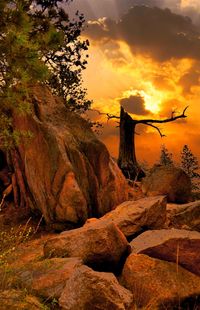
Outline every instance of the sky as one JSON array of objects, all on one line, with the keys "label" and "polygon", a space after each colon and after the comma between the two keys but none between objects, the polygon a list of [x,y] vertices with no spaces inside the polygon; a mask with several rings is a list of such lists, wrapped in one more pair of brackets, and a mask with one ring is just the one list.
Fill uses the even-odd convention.
[{"label": "sky", "polygon": [[[162,139],[154,129],[143,125],[138,126],[136,138],[136,152],[137,158],[140,162],[147,161],[152,164],[159,159],[161,145],[165,144],[169,151],[174,154],[174,159],[178,162],[183,145],[187,144],[200,161],[200,82],[200,0],[194,0],[74,0],[68,9],[71,15],[76,9],[84,13],[87,20],[87,26],[84,32],[84,37],[89,39],[90,43],[88,66],[84,73],[84,84],[88,90],[88,97],[93,100],[93,108],[102,112],[119,115],[121,104],[133,118],[140,119],[150,118],[155,119],[161,119],[170,117],[172,112],[181,113],[185,107],[189,106],[187,114],[189,118],[161,126],[162,133],[167,136]],[[119,133],[118,124],[113,120],[107,121],[106,117],[95,112],[90,112],[91,117],[102,122],[104,127],[99,137],[107,146],[110,152],[114,157],[118,157]]]}]

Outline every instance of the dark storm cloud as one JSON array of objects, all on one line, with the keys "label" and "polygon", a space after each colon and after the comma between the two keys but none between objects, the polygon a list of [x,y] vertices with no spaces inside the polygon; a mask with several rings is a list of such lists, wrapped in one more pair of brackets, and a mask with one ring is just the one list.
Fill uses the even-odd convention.
[{"label": "dark storm cloud", "polygon": [[96,19],[100,18],[105,17],[113,19],[120,19],[122,15],[126,13],[132,7],[136,5],[144,5],[150,7],[170,8],[174,12],[191,17],[195,24],[200,25],[200,15],[198,11],[192,5],[182,8],[181,5],[181,0],[73,0],[73,2],[68,5],[64,4],[66,9],[69,13],[74,14],[78,10],[84,14],[87,20]]},{"label": "dark storm cloud", "polygon": [[149,113],[146,109],[145,111],[145,102],[143,97],[139,94],[137,95],[133,95],[128,98],[124,98],[120,100],[120,105],[124,107],[125,110],[129,113],[131,113],[137,115],[145,115]]},{"label": "dark storm cloud", "polygon": [[130,46],[132,53],[142,53],[150,56],[158,61],[165,61],[174,58],[180,59],[183,58],[187,58],[200,59],[200,34],[189,18],[173,13],[168,9],[152,8],[145,6],[137,6],[129,10],[129,12],[123,16],[119,22],[113,21],[109,19],[105,19],[100,21],[91,22],[89,27],[87,30],[87,35],[94,40],[110,39],[117,40],[123,40]]},{"label": "dark storm cloud", "polygon": [[200,63],[195,62],[193,66],[189,69],[189,71],[184,74],[180,79],[179,81],[179,85],[181,86],[183,90],[183,94],[186,94],[191,93],[192,87],[195,86],[199,86],[200,72]]},{"label": "dark storm cloud", "polygon": [[118,19],[125,13],[133,6],[135,1],[133,0],[75,0],[69,5],[71,6],[66,6],[66,7],[69,11],[74,12],[78,10],[84,14],[87,20],[92,19],[97,19],[103,17],[107,17],[113,19]]}]

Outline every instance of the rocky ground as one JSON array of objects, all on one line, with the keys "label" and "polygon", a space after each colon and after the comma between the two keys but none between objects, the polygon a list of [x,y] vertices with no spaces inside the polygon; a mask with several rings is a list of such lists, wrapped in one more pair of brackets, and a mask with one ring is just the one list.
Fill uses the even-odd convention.
[{"label": "rocky ground", "polygon": [[[104,145],[97,138],[86,121],[79,116],[67,110],[63,103],[46,88],[37,86],[34,90],[33,107],[33,115],[14,115],[14,121],[19,129],[33,132],[31,143],[25,143],[12,154],[14,166],[0,149],[0,195],[1,199],[0,218],[0,310],[46,310],[50,309],[73,310],[191,310],[200,310],[200,200],[191,201],[191,180],[181,169],[173,167],[161,167],[157,165],[143,181],[141,186],[135,182],[127,181]],[[44,220],[48,228],[44,227]]]},{"label": "rocky ground", "polygon": [[43,228],[36,222],[26,224],[25,219],[22,230],[30,224],[37,231],[20,244],[6,256],[6,260],[0,267],[1,284],[0,297],[1,309],[35,309],[100,310],[170,309],[200,309],[200,229],[199,225],[200,213],[200,201],[180,205],[168,204],[164,196],[155,196],[121,203],[117,208],[98,219],[89,219],[82,227],[60,233],[45,232]]}]

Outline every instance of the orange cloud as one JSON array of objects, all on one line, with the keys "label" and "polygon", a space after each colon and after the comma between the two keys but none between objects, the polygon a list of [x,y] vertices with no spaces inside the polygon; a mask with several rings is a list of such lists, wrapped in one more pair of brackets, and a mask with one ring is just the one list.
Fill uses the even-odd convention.
[{"label": "orange cloud", "polygon": [[[119,115],[120,106],[120,102],[126,105],[126,109],[131,113],[133,117],[142,118],[146,118],[144,107],[149,111],[150,117],[155,118],[165,118],[170,116],[172,111],[181,113],[184,107],[189,105],[188,116],[187,120],[181,120],[176,123],[163,125],[162,130],[166,137],[163,141],[153,128],[148,128],[144,126],[137,128],[140,134],[136,137],[137,155],[139,160],[148,160],[152,162],[159,158],[160,148],[161,144],[165,143],[169,150],[175,154],[175,158],[178,159],[178,155],[184,144],[188,144],[200,160],[200,124],[199,120],[200,108],[199,102],[200,92],[199,77],[200,79],[200,61],[196,59],[200,57],[200,53],[194,52],[192,43],[189,49],[184,50],[184,43],[191,38],[190,44],[196,39],[196,48],[199,43],[196,30],[189,20],[168,11],[163,10],[162,14],[170,18],[164,20],[158,32],[162,31],[165,24],[165,31],[172,20],[176,24],[175,31],[187,31],[187,35],[181,43],[181,47],[174,53],[171,52],[175,50],[170,47],[173,42],[174,46],[180,43],[179,37],[173,36],[174,39],[178,38],[178,41],[168,40],[169,50],[166,40],[164,45],[158,34],[157,34],[152,43],[159,45],[156,53],[154,53],[155,49],[151,49],[148,41],[141,45],[142,38],[138,38],[137,42],[133,44],[133,39],[129,40],[131,34],[132,28],[130,28],[126,38],[120,33],[115,36],[110,23],[105,19],[100,22],[104,23],[104,33],[100,35],[101,39],[101,44],[95,37],[91,42],[91,55],[88,68],[85,73],[84,80],[90,96],[94,101],[94,107],[103,112]],[[106,118],[101,116],[101,120],[105,125],[103,133],[100,137],[106,144],[113,155],[117,158],[118,150],[119,135],[118,130],[113,122],[108,125]],[[156,29],[155,27],[149,30],[152,37]],[[142,25],[142,20],[138,25],[138,35]],[[160,10],[153,10],[154,13],[159,12],[159,18]],[[173,32],[172,28],[168,30]]]}]

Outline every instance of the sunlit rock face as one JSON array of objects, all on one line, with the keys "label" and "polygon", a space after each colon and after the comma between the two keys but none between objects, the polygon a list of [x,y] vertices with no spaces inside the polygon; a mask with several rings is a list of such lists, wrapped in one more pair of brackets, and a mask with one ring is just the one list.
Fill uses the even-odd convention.
[{"label": "sunlit rock face", "polygon": [[[179,266],[175,263],[153,258],[143,254],[131,254],[127,259],[123,269],[120,281],[121,284],[133,293],[138,308],[143,309],[151,308],[152,309],[175,309],[177,305],[183,304],[187,299],[191,298],[190,305],[195,304],[195,299],[198,306],[199,304],[197,299],[200,293],[200,285],[199,276],[198,276]],[[188,309],[194,309],[191,307],[188,305]],[[194,303],[192,301],[193,298]]]},{"label": "sunlit rock face", "polygon": [[162,229],[160,230],[155,230],[147,231],[140,235],[136,238],[130,243],[133,253],[138,254],[144,254],[156,258],[177,263],[178,258],[178,264],[192,272],[200,276],[200,259],[199,255],[200,245],[200,233],[195,231],[190,231],[182,229]]},{"label": "sunlit rock face", "polygon": [[95,216],[100,216],[111,210],[120,203],[127,200],[127,183],[117,165],[110,156],[105,146],[96,138],[87,122],[79,116],[67,110],[62,101],[58,98],[53,96],[48,88],[38,86],[33,88],[33,111],[32,116],[28,116],[18,115],[14,117],[14,122],[17,127],[22,130],[28,130],[32,132],[33,136],[30,142],[25,144],[19,148],[19,154],[24,167],[24,174],[30,194],[31,199],[31,203],[34,209],[39,209],[44,216],[47,223],[56,223],[69,222],[75,224],[83,223],[88,217]]}]

